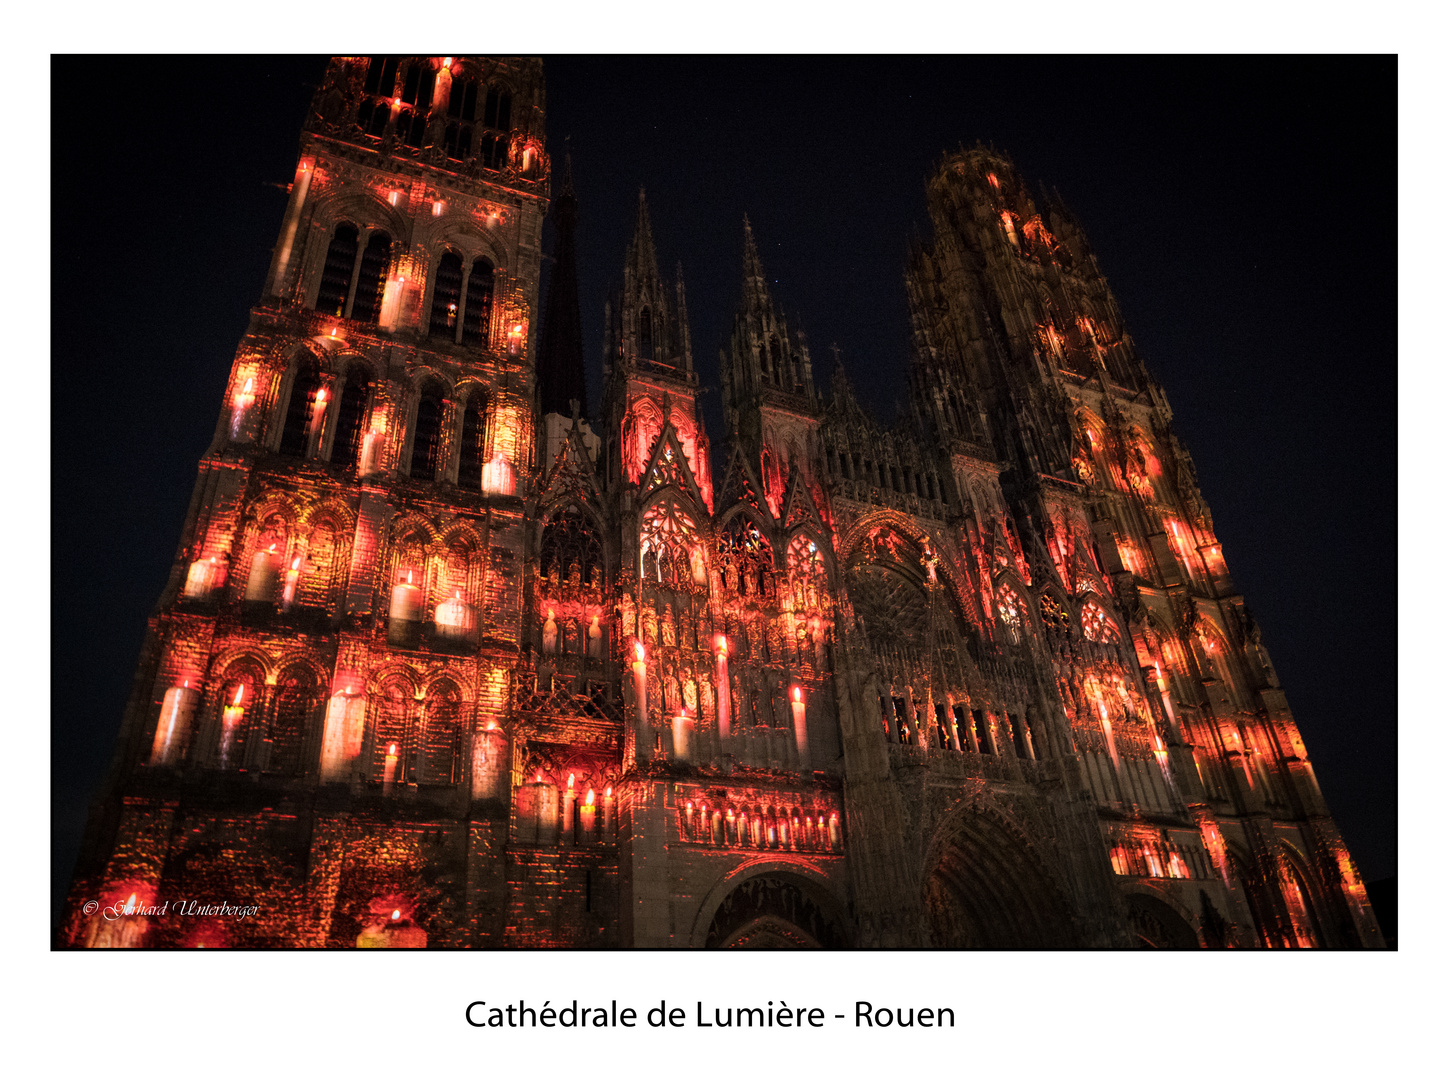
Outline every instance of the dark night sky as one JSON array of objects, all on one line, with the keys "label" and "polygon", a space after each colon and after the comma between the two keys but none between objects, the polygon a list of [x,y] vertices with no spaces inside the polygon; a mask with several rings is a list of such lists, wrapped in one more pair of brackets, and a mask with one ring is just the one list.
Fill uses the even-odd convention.
[{"label": "dark night sky", "polygon": [[[1056,187],[1087,231],[1143,358],[1169,395],[1236,581],[1260,623],[1332,810],[1366,878],[1396,874],[1397,65],[1393,58],[599,58],[547,57],[549,147],[558,163],[569,136],[580,207],[578,255],[592,410],[599,401],[599,343],[604,297],[620,273],[640,185],[646,188],[662,268],[682,261],[701,380],[718,388],[717,356],[738,302],[742,212],[749,213],[776,299],[807,335],[824,386],[835,341],[863,396],[887,419],[902,388],[908,336],[901,276],[908,239],[925,228],[923,182],[943,151],[982,140],[1010,153],[1028,181]],[[92,102],[155,78],[185,91],[152,96],[123,123],[86,123],[84,140],[54,140],[51,385],[57,404],[53,458],[52,875],[57,902],[73,867],[87,803],[109,760],[149,612],[171,563],[200,457],[212,434],[234,349],[262,285],[293,172],[298,130],[323,59],[56,59],[53,115],[87,115]],[[706,404],[712,439],[721,435],[712,394]],[[63,567],[85,568],[77,590]]]}]

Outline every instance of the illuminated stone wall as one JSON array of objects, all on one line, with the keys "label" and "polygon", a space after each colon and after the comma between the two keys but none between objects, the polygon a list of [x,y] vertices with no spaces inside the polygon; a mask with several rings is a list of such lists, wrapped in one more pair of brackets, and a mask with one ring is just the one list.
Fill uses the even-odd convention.
[{"label": "illuminated stone wall", "polygon": [[[605,323],[605,397],[597,421],[538,415],[531,344],[549,177],[539,61],[464,56],[333,59],[309,115],[271,273],[238,349],[171,574],[150,624],[111,775],[94,811],[60,942],[73,946],[339,947],[1340,946],[1380,944],[1363,887],[1325,807],[1277,677],[1230,577],[1186,453],[1078,228],[1059,205],[1038,209],[1006,160],[979,149],[950,156],[929,184],[934,238],[916,250],[907,278],[913,317],[908,414],[885,428],[856,399],[839,363],[828,397],[815,388],[808,345],[771,295],[746,221],[739,306],[722,365],[726,442],[716,459],[700,413],[682,274],[662,275],[643,197]],[[254,906],[244,918],[154,911],[167,900]]]}]

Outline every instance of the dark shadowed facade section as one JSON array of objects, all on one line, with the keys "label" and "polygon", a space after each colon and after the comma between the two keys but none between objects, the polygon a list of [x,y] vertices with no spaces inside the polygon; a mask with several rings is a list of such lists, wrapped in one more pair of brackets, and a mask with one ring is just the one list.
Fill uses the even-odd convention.
[{"label": "dark shadowed facade section", "polygon": [[[555,201],[556,265],[543,350],[531,347],[550,174],[540,62],[516,57],[350,57],[331,60],[310,109],[269,275],[236,354],[168,580],[150,622],[110,777],[94,811],[59,939],[67,946],[1368,947],[1384,944],[1257,627],[1230,575],[1193,467],[1079,226],[1058,202],[1038,203],[1006,157],[980,147],[946,156],[928,182],[931,238],[914,246],[906,279],[911,317],[906,409],[882,426],[839,370],[829,397],[816,390],[808,341],[772,293],[748,219],[741,222],[740,300],[721,362],[725,449],[713,474],[681,272],[663,276],[644,193],[605,319],[601,412],[585,416],[573,253],[576,202],[568,180]],[[173,897],[255,906],[251,918],[171,918],[162,904]]]}]

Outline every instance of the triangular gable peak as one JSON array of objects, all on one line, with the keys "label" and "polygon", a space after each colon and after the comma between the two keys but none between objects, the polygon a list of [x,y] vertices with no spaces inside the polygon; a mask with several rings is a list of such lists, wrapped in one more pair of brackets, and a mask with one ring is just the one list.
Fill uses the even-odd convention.
[{"label": "triangular gable peak", "polygon": [[787,532],[802,524],[808,524],[817,529],[822,529],[824,520],[811,495],[797,464],[792,461],[780,519]]},{"label": "triangular gable peak", "polygon": [[540,505],[547,505],[569,497],[603,505],[604,501],[594,466],[591,461],[578,424],[573,424],[549,468],[545,473],[538,493]]},{"label": "triangular gable peak", "polygon": [[732,446],[724,478],[721,485],[717,505],[724,510],[736,503],[742,503],[752,508],[766,521],[773,523],[774,519],[763,499],[759,497],[760,484],[746,456],[737,448]]},{"label": "triangular gable peak", "polygon": [[667,420],[653,451],[649,462],[641,479],[640,488],[642,500],[663,487],[672,486],[686,493],[697,507],[707,505],[687,458],[676,428]]}]

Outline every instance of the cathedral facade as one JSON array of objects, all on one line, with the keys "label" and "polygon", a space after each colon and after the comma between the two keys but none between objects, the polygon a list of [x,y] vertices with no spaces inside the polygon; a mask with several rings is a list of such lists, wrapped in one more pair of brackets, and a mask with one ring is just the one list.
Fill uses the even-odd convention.
[{"label": "cathedral facade", "polygon": [[[724,435],[713,451],[700,410],[683,279],[662,272],[644,201],[604,323],[604,398],[592,414],[586,402],[573,241],[577,204],[569,177],[552,178],[540,61],[475,57],[334,58],[310,108],[271,270],[238,351],[168,580],[152,617],[109,779],[95,802],[59,941],[71,947],[1381,947],[1363,884],[1328,812],[1275,671],[1228,569],[1162,389],[1149,377],[1082,231],[1056,199],[1038,205],[1008,160],[981,147],[948,155],[928,183],[932,238],[911,253],[909,403],[894,426],[880,426],[857,400],[837,358],[830,394],[817,391],[809,348],[770,293],[748,222],[743,223],[740,302],[722,358]],[[167,918],[172,898],[254,907],[247,917]],[[551,214],[555,239],[549,292],[540,311],[541,229]]]}]

